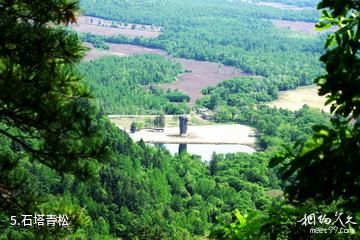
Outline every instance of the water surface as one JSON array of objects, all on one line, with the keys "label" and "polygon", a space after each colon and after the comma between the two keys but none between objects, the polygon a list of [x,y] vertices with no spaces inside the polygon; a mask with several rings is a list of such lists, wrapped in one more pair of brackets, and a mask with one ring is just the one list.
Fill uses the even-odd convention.
[{"label": "water surface", "polygon": [[181,146],[178,144],[155,144],[155,146],[159,147],[163,147],[167,149],[170,153],[174,155],[179,153],[179,149],[186,150],[189,154],[199,155],[203,161],[210,161],[211,157],[214,152],[218,154],[224,154],[241,152],[248,153],[252,153],[256,150],[248,146],[236,144],[181,144]]}]

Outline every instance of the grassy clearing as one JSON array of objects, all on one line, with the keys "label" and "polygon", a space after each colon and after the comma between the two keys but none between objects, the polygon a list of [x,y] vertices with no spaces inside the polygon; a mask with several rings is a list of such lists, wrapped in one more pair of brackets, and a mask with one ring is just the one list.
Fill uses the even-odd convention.
[{"label": "grassy clearing", "polygon": [[310,85],[312,86],[299,87],[295,90],[283,91],[279,93],[278,99],[267,105],[279,108],[288,109],[294,111],[300,109],[305,104],[312,108],[319,109],[329,113],[329,107],[324,105],[326,98],[318,95],[318,87],[315,85]]}]

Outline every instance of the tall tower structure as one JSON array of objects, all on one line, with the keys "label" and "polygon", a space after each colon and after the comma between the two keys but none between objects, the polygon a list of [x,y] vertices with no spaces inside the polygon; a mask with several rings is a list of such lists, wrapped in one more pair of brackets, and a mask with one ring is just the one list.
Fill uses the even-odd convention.
[{"label": "tall tower structure", "polygon": [[188,123],[188,119],[186,115],[181,115],[179,118],[179,124],[180,132],[180,136],[187,136]]}]

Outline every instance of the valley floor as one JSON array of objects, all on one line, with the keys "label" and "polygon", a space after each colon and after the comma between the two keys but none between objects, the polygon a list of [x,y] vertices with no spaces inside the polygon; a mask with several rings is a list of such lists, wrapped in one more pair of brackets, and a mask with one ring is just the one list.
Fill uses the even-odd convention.
[{"label": "valley floor", "polygon": [[236,77],[250,75],[234,67],[229,66],[225,66],[222,64],[205,61],[201,61],[179,58],[175,58],[170,56],[163,50],[147,48],[145,47],[126,44],[107,44],[110,49],[108,50],[103,50],[95,49],[90,43],[85,45],[90,48],[90,50],[85,58],[86,61],[92,60],[106,55],[115,56],[128,56],[140,54],[155,54],[170,58],[180,63],[187,72],[177,76],[177,80],[171,83],[161,85],[160,87],[166,90],[169,89],[175,90],[176,89],[190,96],[189,106],[194,106],[197,99],[201,99],[202,95],[201,90],[209,86],[214,86],[223,80],[227,80]]},{"label": "valley floor", "polygon": [[326,98],[318,95],[318,87],[314,85],[310,85],[312,86],[307,86],[299,87],[293,90],[281,91],[279,94],[278,99],[269,103],[268,105],[274,107],[286,109],[294,111],[301,109],[304,104],[308,105],[309,107],[319,109],[326,112],[330,112],[330,107],[328,106],[325,107],[324,104],[326,102]]},{"label": "valley floor", "polygon": [[128,133],[134,141],[139,141],[142,139],[148,143],[171,143],[204,144],[240,144],[255,147],[256,137],[250,136],[253,131],[251,127],[243,125],[237,124],[223,124],[219,125],[215,125],[191,126],[188,127],[188,135],[184,137],[179,136],[179,127],[166,127],[163,132],[158,132],[151,129],[144,129],[135,133]]}]

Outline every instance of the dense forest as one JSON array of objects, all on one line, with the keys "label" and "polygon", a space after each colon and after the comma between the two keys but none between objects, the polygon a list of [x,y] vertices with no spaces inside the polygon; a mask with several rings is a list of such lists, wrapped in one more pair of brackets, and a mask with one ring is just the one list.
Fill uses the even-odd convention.
[{"label": "dense forest", "polygon": [[177,75],[183,72],[180,64],[166,59],[161,55],[142,55],[126,57],[106,57],[79,64],[79,70],[86,80],[98,103],[105,113],[110,114],[155,114],[159,113],[174,114],[183,114],[189,112],[189,107],[184,103],[190,100],[187,95],[177,91],[165,91],[157,87],[157,84],[175,81]]},{"label": "dense forest", "polygon": [[[213,223],[222,220],[230,222],[232,209],[241,208],[244,213],[254,208],[263,209],[272,201],[265,191],[279,187],[276,175],[267,169],[268,157],[260,153],[252,156],[245,154],[235,154],[231,163],[217,164],[223,157],[215,155],[211,169],[196,156],[184,154],[173,157],[167,152],[141,143],[133,143],[129,136],[110,123],[104,115],[104,108],[116,106],[116,102],[102,100],[101,96],[112,98],[112,90],[122,90],[125,85],[143,90],[143,85],[174,80],[174,76],[181,71],[178,65],[158,56],[147,55],[126,58],[108,57],[90,62],[79,63],[84,51],[78,36],[62,29],[49,27],[58,22],[67,24],[71,19],[74,5],[60,4],[54,0],[47,5],[55,12],[40,18],[33,2],[24,2],[21,9],[17,3],[10,3],[4,8],[0,8],[3,17],[0,25],[5,33],[14,38],[7,38],[6,49],[0,49],[0,54],[9,61],[2,61],[1,76],[1,156],[0,194],[1,206],[0,217],[1,239],[52,239],[56,238],[79,239],[196,239],[208,234]],[[43,217],[48,214],[63,214],[68,217],[70,227],[21,226],[23,215]],[[169,101],[175,102],[188,99],[177,92],[164,92],[164,96]],[[36,24],[25,18],[14,22],[18,31],[12,32],[13,26],[8,23],[19,16],[24,16],[24,10]],[[63,15],[53,9],[67,9],[70,13]],[[93,90],[98,99],[90,99],[89,88]],[[233,175],[225,169],[228,164],[232,165]],[[40,38],[44,48],[39,50],[37,44]],[[27,33],[27,41],[23,41],[23,32]],[[24,59],[17,56],[29,56]],[[240,159],[249,159],[243,163]],[[83,79],[80,74],[88,79]]]},{"label": "dense forest", "polygon": [[[329,94],[327,104],[331,105],[332,116],[330,120],[313,126],[312,136],[306,140],[279,152],[270,160],[269,167],[277,170],[278,175],[282,180],[285,197],[281,204],[275,204],[263,211],[257,211],[244,215],[237,211],[234,216],[234,222],[230,224],[225,223],[212,231],[211,236],[216,239],[357,239],[359,235],[358,223],[360,216],[359,208],[358,185],[359,181],[358,172],[354,167],[359,167],[359,130],[360,125],[357,96],[359,91],[348,91],[359,85],[359,64],[360,60],[358,55],[360,39],[358,24],[359,24],[359,3],[352,1],[333,2],[329,1],[322,1],[318,4],[320,9],[325,9],[317,27],[321,29],[328,28],[335,25],[341,29],[328,37],[325,46],[326,52],[320,59],[326,66],[327,73],[318,77],[315,81],[320,88],[319,95]],[[275,123],[271,128],[277,132],[277,118],[270,114],[269,119]],[[230,89],[219,90],[223,95],[234,92]],[[334,231],[320,230],[329,226],[334,227]],[[314,222],[308,223],[309,218],[314,217]],[[207,92],[217,93],[215,88]],[[326,222],[320,220],[328,215]],[[301,227],[293,222],[302,222]],[[297,122],[295,118],[291,123]],[[224,100],[223,104],[228,105]],[[259,110],[259,105],[255,110]]]},{"label": "dense forest", "polygon": [[227,122],[231,121],[253,126],[259,131],[260,135],[258,138],[259,143],[263,148],[274,147],[278,148],[282,146],[297,142],[303,142],[308,138],[312,131],[311,127],[316,124],[329,122],[327,114],[322,113],[317,109],[311,109],[307,106],[303,106],[303,108],[295,112],[283,109],[271,108],[263,103],[277,98],[277,82],[270,79],[259,77],[242,77],[222,82],[216,86],[209,87],[203,90],[204,97],[197,102],[198,107],[206,107],[214,112],[214,120],[218,122]]},{"label": "dense forest", "polygon": [[131,38],[120,35],[107,37],[90,34],[83,34],[81,38],[101,48],[106,48],[106,42],[132,44],[165,50],[173,56],[221,63],[239,68],[248,73],[265,77],[269,85],[274,87],[274,91],[293,89],[298,86],[308,85],[312,84],[315,77],[323,73],[322,65],[318,60],[323,51],[321,42],[326,38],[326,34],[318,34],[312,35],[275,27],[271,21],[275,19],[301,21],[316,21],[319,17],[316,11],[307,9],[299,11],[288,11],[265,6],[259,6],[239,1],[226,1],[219,4],[217,0],[196,2],[168,0],[155,3],[148,1],[131,2],[127,1],[91,1],[85,0],[80,3],[87,15],[118,21],[161,26],[163,30],[159,37],[151,39],[138,37]]},{"label": "dense forest", "polygon": [[[218,0],[200,1],[192,2],[188,0],[182,1],[169,0],[151,1],[142,0],[140,1],[131,1],[121,0],[116,2],[107,0],[82,0],[81,5],[86,15],[94,15],[108,19],[131,23],[152,24],[166,27],[177,22],[179,26],[194,23],[203,17],[208,18],[223,16],[224,18],[231,17],[239,19],[243,17],[292,20],[299,20],[317,22],[319,14],[315,8],[304,11],[291,11],[262,6],[258,6],[241,1],[222,1],[220,5]],[[297,1],[285,0],[294,5],[298,2],[313,2],[315,6],[317,1],[309,0]],[[281,0],[276,0],[272,2],[281,2]],[[121,12],[116,10],[121,8]]]},{"label": "dense forest", "polygon": [[[34,187],[30,192],[52,200],[54,206],[59,205],[61,211],[63,205],[77,209],[85,207],[81,217],[85,224],[78,229],[71,239],[84,239],[89,236],[93,239],[115,239],[119,237],[130,239],[137,237],[144,239],[195,239],[208,233],[210,226],[220,220],[225,221],[232,221],[231,213],[233,209],[238,208],[244,213],[255,208],[262,209],[270,203],[270,198],[266,195],[266,191],[278,187],[277,177],[266,168],[268,156],[263,154],[256,154],[252,156],[245,154],[234,154],[223,160],[224,156],[214,156],[214,161],[210,170],[198,157],[186,154],[173,157],[167,153],[155,148],[147,146],[143,143],[136,144],[131,141],[129,137],[114,126],[107,125],[107,138],[112,139],[113,159],[107,161],[99,172],[99,176],[86,182],[80,182],[68,175],[62,177],[50,169],[39,164],[28,164],[25,169],[31,170],[26,176]],[[36,239],[35,235],[25,229],[9,228],[2,231],[2,236],[14,239]],[[2,221],[7,221],[4,215]]]},{"label": "dense forest", "polygon": [[313,79],[322,72],[320,63],[318,59],[323,50],[321,43],[326,39],[324,35],[311,35],[277,28],[272,24],[271,19],[279,19],[303,21],[316,21],[318,17],[317,12],[309,10],[297,11],[288,11],[238,2],[225,1],[220,4],[216,1],[179,1],[169,0],[156,3],[149,1],[130,2],[126,1],[89,1],[85,0],[81,2],[87,15],[125,22],[132,22],[140,24],[158,25],[163,27],[164,31],[156,39],[136,38],[129,38],[121,36],[106,37],[105,41],[115,43],[128,43],[163,49],[175,56],[205,61],[220,62],[228,65],[235,66],[247,72],[267,77],[274,77],[284,79],[289,82],[297,81],[292,85],[308,85],[313,83]]},{"label": "dense forest", "polygon": [[[106,42],[129,41],[135,44],[162,48],[176,56],[221,62],[239,67],[258,76],[235,78],[203,90],[204,98],[197,102],[197,107],[205,107],[214,112],[214,121],[243,123],[256,127],[260,151],[253,154],[242,153],[222,155],[214,154],[209,163],[201,161],[200,157],[183,153],[173,156],[168,151],[150,146],[141,141],[137,143],[108,120],[106,113],[169,113],[178,114],[189,110],[185,103],[190,99],[181,92],[160,90],[152,85],[173,81],[176,75],[183,71],[178,64],[159,56],[145,55],[122,58],[106,57],[88,62],[81,62],[85,51],[79,36],[66,30],[61,26],[74,22],[80,7],[76,2],[49,0],[44,4],[34,1],[0,1],[0,91],[0,239],[261,239],[353,239],[359,236],[358,225],[350,223],[359,221],[359,158],[360,154],[359,57],[359,4],[349,0],[339,2],[323,1],[321,7],[329,10],[317,27],[327,27],[338,24],[341,29],[326,39],[326,52],[321,48],[320,41],[325,41],[325,36],[311,36],[274,28],[268,19],[279,19],[315,21],[319,15],[313,10],[287,11],[233,1],[206,0],[196,1],[185,0],[133,1],[83,0],[82,5],[87,14],[125,22],[156,24],[164,27],[164,33],[155,39],[129,39],[120,36],[109,38],[98,37],[98,47],[106,48]],[[278,91],[312,83],[316,76],[321,95],[328,95],[332,116],[313,110],[306,106],[297,111],[270,108],[265,103],[276,98]],[[352,234],[309,234],[309,227],[297,223],[306,214],[333,216],[341,211],[350,216],[345,224]],[[35,225],[47,214],[66,215],[69,219],[69,227]],[[24,216],[37,217],[30,226],[24,226]],[[316,59],[322,54],[321,63]]]}]

